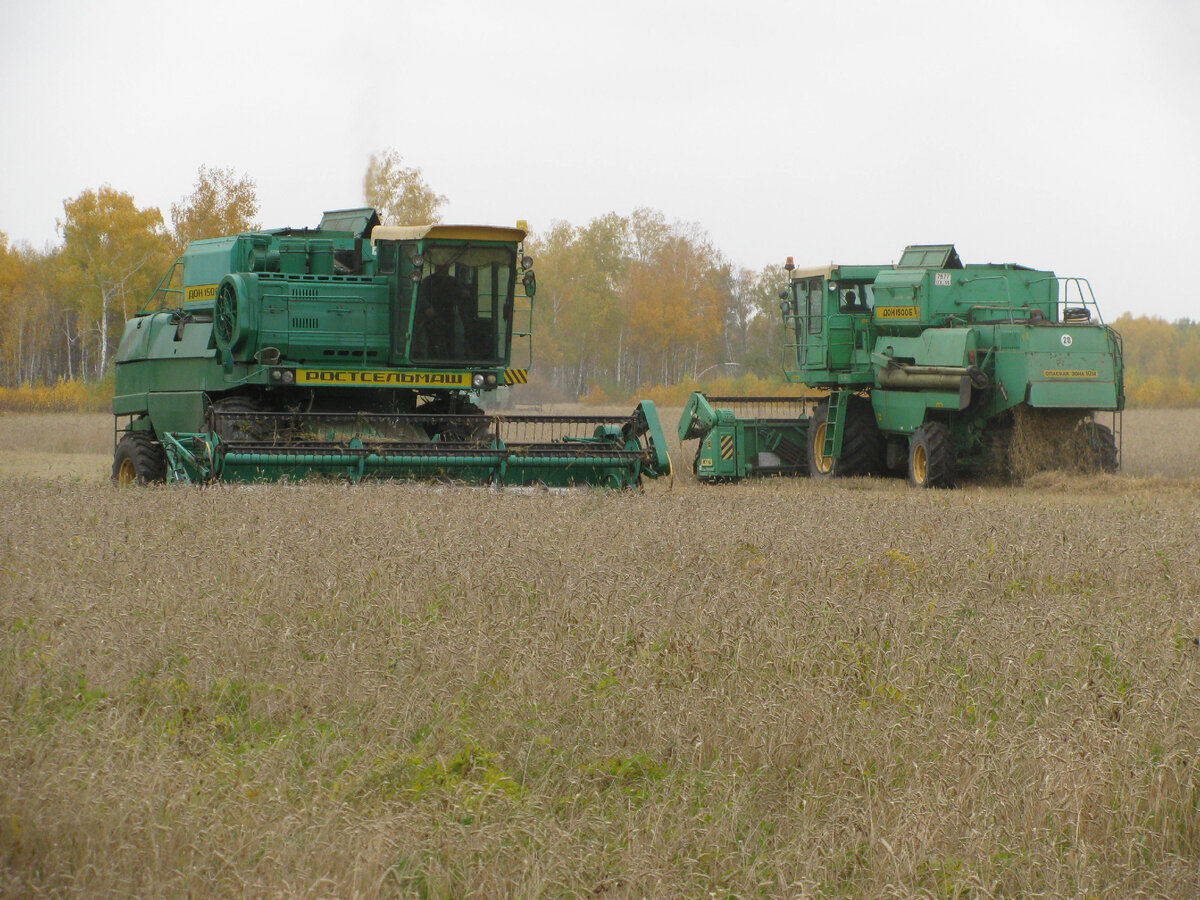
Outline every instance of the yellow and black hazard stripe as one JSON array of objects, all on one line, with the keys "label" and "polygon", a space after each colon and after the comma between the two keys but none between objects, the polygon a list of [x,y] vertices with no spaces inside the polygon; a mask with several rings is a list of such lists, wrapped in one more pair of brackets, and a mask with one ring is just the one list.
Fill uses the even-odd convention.
[{"label": "yellow and black hazard stripe", "polygon": [[528,383],[528,373],[527,369],[506,369],[504,372],[504,382],[506,385],[519,384],[524,384]]},{"label": "yellow and black hazard stripe", "polygon": [[734,459],[734,436],[731,434],[725,434],[720,436],[720,455],[723,460],[730,461]]}]

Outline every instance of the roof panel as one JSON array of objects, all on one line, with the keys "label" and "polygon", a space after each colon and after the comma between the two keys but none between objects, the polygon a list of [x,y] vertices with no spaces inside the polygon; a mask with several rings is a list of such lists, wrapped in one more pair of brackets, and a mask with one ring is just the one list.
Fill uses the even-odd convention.
[{"label": "roof panel", "polygon": [[961,269],[963,265],[955,249],[954,245],[950,244],[942,245],[911,245],[905,248],[897,267],[907,268]]}]

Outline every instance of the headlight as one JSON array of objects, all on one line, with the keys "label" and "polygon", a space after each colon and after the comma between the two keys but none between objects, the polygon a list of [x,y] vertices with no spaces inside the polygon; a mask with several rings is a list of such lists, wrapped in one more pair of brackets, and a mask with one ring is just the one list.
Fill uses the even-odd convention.
[{"label": "headlight", "polygon": [[486,378],[488,385],[495,385],[497,382],[497,376],[494,374],[488,374]]},{"label": "headlight", "polygon": [[282,377],[281,371],[277,369],[273,369],[270,374],[271,381],[280,381]]},{"label": "headlight", "polygon": [[526,255],[521,258],[521,267],[524,269],[529,269],[533,267],[534,262],[531,256]]},{"label": "headlight", "polygon": [[485,383],[485,379],[484,375],[478,373],[473,376],[472,383],[475,388],[482,388]]},{"label": "headlight", "polygon": [[294,370],[284,370],[282,378],[284,384],[294,384],[296,376]]},{"label": "headlight", "polygon": [[423,267],[424,260],[422,255],[417,254],[412,257],[412,264],[414,268],[419,269]]}]

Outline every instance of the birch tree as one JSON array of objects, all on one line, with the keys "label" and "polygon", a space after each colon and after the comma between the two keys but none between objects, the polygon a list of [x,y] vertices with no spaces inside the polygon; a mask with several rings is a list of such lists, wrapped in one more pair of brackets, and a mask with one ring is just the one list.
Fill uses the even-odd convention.
[{"label": "birch tree", "polygon": [[177,252],[182,252],[191,240],[220,237],[256,230],[259,226],[254,222],[259,210],[255,181],[247,175],[237,177],[231,168],[213,169],[201,164],[193,192],[171,206],[172,231]]},{"label": "birch tree", "polygon": [[405,166],[403,159],[397,151],[390,149],[380,154],[372,154],[364,178],[364,193],[367,204],[375,208],[384,223],[402,225],[433,224],[441,221],[440,208],[448,199],[427,185],[420,168]]},{"label": "birch tree", "polygon": [[114,341],[113,326],[119,327],[146,299],[162,274],[170,254],[170,241],[164,230],[162,215],[157,208],[138,209],[132,196],[106,185],[95,191],[87,190],[75,198],[64,201],[64,218],[58,223],[63,242],[60,259],[66,303],[79,311],[81,324],[89,330],[96,351],[90,355],[93,377],[100,378],[106,373]]}]

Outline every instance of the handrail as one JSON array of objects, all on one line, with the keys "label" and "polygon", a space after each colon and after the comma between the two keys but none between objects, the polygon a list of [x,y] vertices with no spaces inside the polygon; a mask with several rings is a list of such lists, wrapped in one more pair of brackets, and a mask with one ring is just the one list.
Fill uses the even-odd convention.
[{"label": "handrail", "polygon": [[[1056,279],[1059,283],[1059,307],[1063,310],[1067,309],[1071,302],[1069,295],[1071,286],[1074,285],[1078,298],[1078,306],[1095,309],[1098,324],[1105,324],[1092,288],[1088,279],[1076,276],[1061,276]],[[1085,287],[1087,292],[1085,297],[1084,291]]]},{"label": "handrail", "polygon": [[[513,339],[526,338],[526,368],[533,369],[533,307],[534,299],[526,294],[514,294],[512,310],[511,335]],[[522,330],[518,330],[517,316],[524,315]],[[510,367],[514,363],[510,348]],[[523,306],[517,303],[522,300],[527,301]]]},{"label": "handrail", "polygon": [[172,288],[168,286],[173,279],[177,267],[181,265],[183,261],[182,255],[174,261],[156,288],[152,292],[143,306],[137,311],[136,316],[144,315],[150,308],[156,297],[163,295],[156,310],[163,310],[167,308],[165,295],[176,294],[181,296],[185,293],[182,288]]}]

